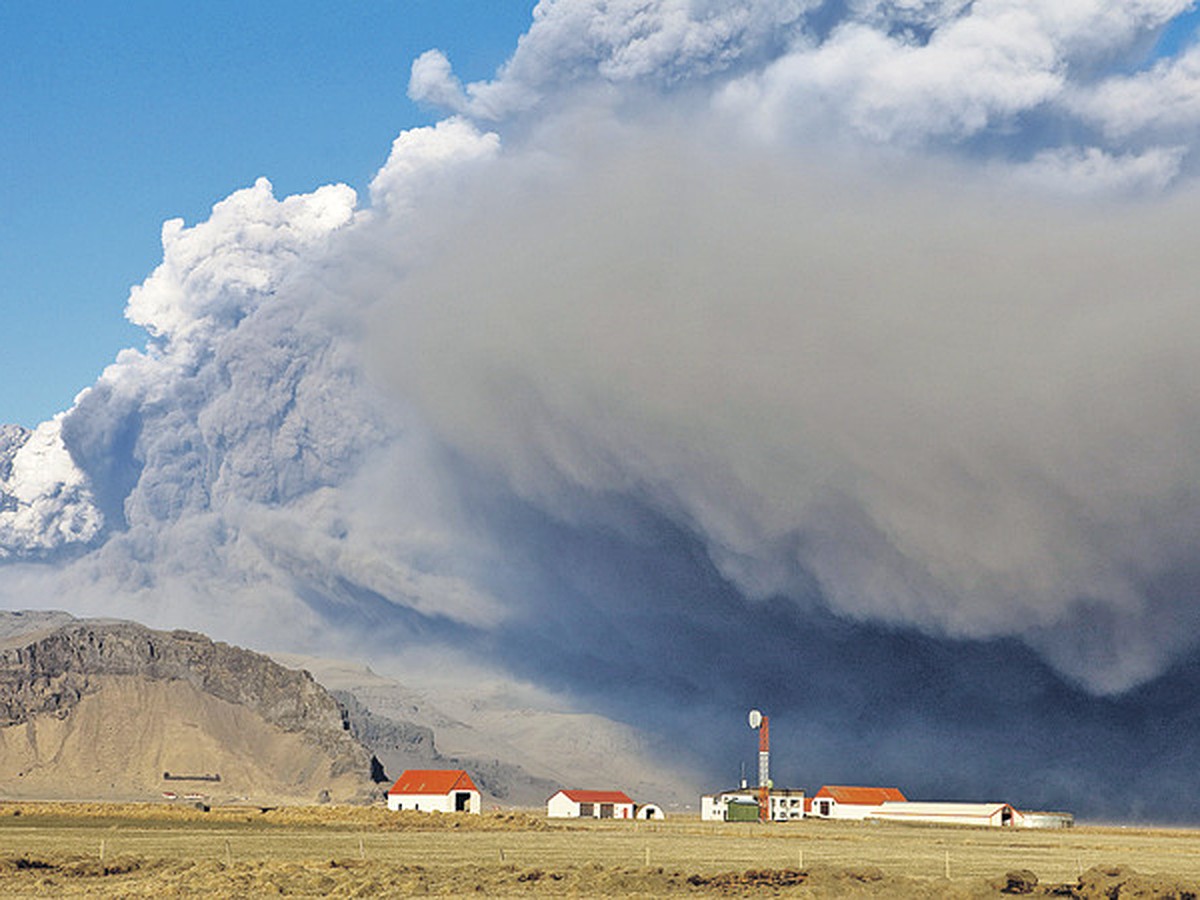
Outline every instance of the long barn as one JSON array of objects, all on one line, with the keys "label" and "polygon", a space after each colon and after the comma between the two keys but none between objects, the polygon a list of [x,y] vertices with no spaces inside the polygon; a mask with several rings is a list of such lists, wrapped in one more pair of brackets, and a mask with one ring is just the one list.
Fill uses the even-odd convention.
[{"label": "long barn", "polygon": [[1021,814],[1009,804],[1001,802],[979,803],[949,802],[885,802],[869,814],[867,818],[880,820],[948,824],[957,824],[996,827],[1016,826],[1021,824]]}]

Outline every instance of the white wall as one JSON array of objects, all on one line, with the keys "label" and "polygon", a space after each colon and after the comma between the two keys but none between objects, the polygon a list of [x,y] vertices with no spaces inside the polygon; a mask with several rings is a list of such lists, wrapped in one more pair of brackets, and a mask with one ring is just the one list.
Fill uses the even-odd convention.
[{"label": "white wall", "polygon": [[701,798],[701,819],[707,821],[723,821],[725,816],[726,803],[723,795],[703,795]]},{"label": "white wall", "polygon": [[571,818],[579,816],[579,808],[578,804],[568,798],[564,793],[560,791],[547,800],[547,813],[548,817],[557,818]]},{"label": "white wall", "polygon": [[[388,809],[393,811],[406,810],[416,810],[424,812],[436,812],[451,813],[455,811],[455,796],[464,792],[456,790],[446,794],[388,794],[387,801]],[[476,791],[469,791],[469,804],[466,813],[479,814],[481,810],[481,795]]]},{"label": "white wall", "polygon": [[1074,820],[1072,813],[1054,812],[1037,812],[1021,811],[1018,826],[1028,828],[1073,828]]},{"label": "white wall", "polygon": [[[833,798],[814,796],[812,800],[811,810],[809,816],[818,818],[862,820],[877,813],[882,807],[878,805],[858,804],[849,803],[840,804]],[[829,804],[829,811],[826,815],[821,812],[822,806],[825,802]]]}]

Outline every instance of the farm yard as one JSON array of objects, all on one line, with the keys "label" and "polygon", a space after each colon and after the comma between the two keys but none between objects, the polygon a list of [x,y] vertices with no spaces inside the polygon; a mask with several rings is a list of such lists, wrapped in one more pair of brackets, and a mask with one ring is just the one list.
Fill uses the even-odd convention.
[{"label": "farm yard", "polygon": [[605,896],[720,895],[972,897],[1001,896],[1001,889],[1071,896],[1166,897],[1200,893],[1200,831],[1099,827],[1049,831],[812,821],[768,825],[701,822],[692,816],[659,822],[555,821],[534,813],[496,812],[478,816],[397,813],[375,808],[332,807],[199,809],[161,804],[120,805],[0,803],[0,894],[9,897],[109,895],[129,896],[287,894],[293,896],[463,895],[512,896]]}]

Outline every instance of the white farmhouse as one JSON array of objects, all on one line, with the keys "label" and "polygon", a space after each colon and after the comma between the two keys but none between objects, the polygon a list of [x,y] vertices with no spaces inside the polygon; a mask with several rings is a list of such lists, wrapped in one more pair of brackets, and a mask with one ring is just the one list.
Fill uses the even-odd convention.
[{"label": "white farmhouse", "polygon": [[[759,788],[746,787],[701,796],[701,819],[708,821],[758,821]],[[769,814],[772,821],[802,820],[805,814],[805,792],[800,790],[770,788],[769,793]]]},{"label": "white farmhouse", "polygon": [[388,810],[414,810],[426,812],[463,812],[479,815],[481,808],[481,793],[465,770],[405,770],[387,793]]},{"label": "white farmhouse", "polygon": [[547,816],[551,818],[567,818],[632,819],[634,815],[634,802],[622,791],[572,790],[560,790],[547,800]]}]

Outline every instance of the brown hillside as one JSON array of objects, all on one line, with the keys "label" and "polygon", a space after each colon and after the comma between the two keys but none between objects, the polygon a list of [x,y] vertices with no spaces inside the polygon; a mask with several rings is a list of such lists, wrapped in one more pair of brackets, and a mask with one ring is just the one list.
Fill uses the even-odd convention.
[{"label": "brown hillside", "polygon": [[161,633],[132,623],[73,621],[62,627],[0,641],[0,797],[63,799],[149,799],[168,791],[202,794],[214,801],[260,803],[370,800],[380,790],[371,780],[373,759],[347,731],[344,710],[307,673],[289,670],[260,655],[185,632]]}]

